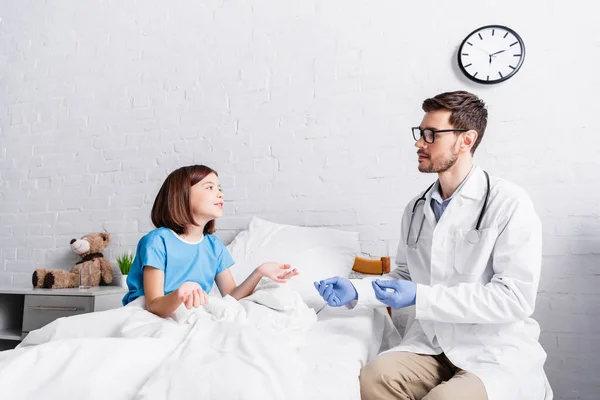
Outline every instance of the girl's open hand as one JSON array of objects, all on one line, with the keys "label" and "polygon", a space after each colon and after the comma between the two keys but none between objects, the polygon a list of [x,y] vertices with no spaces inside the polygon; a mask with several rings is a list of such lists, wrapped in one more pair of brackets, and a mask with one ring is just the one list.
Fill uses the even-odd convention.
[{"label": "girl's open hand", "polygon": [[199,284],[195,282],[184,282],[177,290],[177,295],[180,300],[184,304],[187,309],[191,309],[192,307],[197,308],[202,305],[207,304],[208,300],[208,295],[204,292]]},{"label": "girl's open hand", "polygon": [[266,277],[278,283],[286,283],[288,279],[299,274],[299,273],[296,269],[292,269],[291,265],[287,264],[283,264],[272,262],[268,262],[258,266],[257,271],[262,275],[260,276]]}]

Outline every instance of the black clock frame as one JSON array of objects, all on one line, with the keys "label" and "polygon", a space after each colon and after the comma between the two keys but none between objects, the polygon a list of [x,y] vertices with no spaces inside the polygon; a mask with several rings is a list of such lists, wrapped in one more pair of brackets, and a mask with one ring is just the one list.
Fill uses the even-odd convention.
[{"label": "black clock frame", "polygon": [[[478,28],[469,33],[462,42],[458,49],[457,62],[462,73],[469,79],[477,83],[488,85],[497,84],[505,81],[509,79],[517,73],[523,64],[525,56],[525,46],[521,36],[512,29],[502,25],[487,25]],[[488,28],[496,28],[506,30],[515,36],[521,46],[521,56],[515,69],[509,74],[499,79],[491,81],[479,79],[470,75],[465,69],[462,64],[461,53],[468,39],[475,33]]]}]

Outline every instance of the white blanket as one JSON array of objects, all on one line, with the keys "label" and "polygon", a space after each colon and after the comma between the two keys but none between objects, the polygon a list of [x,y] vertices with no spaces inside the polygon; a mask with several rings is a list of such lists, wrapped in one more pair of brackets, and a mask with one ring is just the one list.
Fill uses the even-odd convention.
[{"label": "white blanket", "polygon": [[239,302],[227,296],[223,299],[211,297],[207,306],[192,310],[180,307],[169,320],[160,318],[142,309],[143,299],[119,309],[60,319],[39,330],[30,333],[17,349],[0,353],[0,386],[3,398],[10,399],[189,399],[304,399],[307,367],[301,353],[308,329],[316,322],[316,313],[305,305],[297,294],[275,284],[261,286],[254,294]]}]

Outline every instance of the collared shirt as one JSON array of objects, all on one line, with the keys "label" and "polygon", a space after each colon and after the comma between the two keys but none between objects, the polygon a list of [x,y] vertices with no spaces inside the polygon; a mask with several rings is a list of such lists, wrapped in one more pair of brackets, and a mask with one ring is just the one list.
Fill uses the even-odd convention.
[{"label": "collared shirt", "polygon": [[455,194],[457,194],[467,181],[470,177],[475,168],[472,166],[471,170],[467,176],[449,198],[443,200],[440,193],[440,189],[439,180],[434,187],[432,192],[431,199],[431,207],[437,221],[438,223],[446,208],[447,208]]}]

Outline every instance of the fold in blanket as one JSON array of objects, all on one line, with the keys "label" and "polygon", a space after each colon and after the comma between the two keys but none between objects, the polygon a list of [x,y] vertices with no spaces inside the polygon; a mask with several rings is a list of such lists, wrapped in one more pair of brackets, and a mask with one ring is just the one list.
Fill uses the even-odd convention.
[{"label": "fold in blanket", "polygon": [[0,383],[3,398],[18,399],[40,398],[49,399],[193,399],[303,399],[306,366],[299,352],[305,340],[307,330],[317,321],[314,311],[306,306],[297,294],[282,286],[263,284],[251,296],[238,302],[228,296],[222,299],[211,297],[207,306],[191,310],[180,307],[171,318],[163,319],[143,310],[143,299],[139,299],[127,306],[119,309],[60,319],[37,331],[31,332],[17,349],[0,353]]}]

